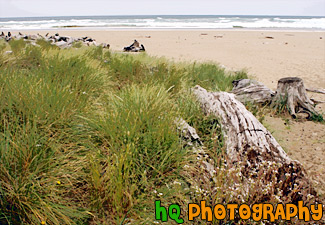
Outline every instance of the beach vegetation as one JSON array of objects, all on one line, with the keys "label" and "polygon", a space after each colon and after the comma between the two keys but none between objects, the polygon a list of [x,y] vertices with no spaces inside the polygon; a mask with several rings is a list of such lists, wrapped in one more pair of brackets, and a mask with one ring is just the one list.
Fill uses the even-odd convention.
[{"label": "beach vegetation", "polygon": [[[275,185],[271,182],[267,190],[261,190],[265,175],[262,171],[272,170],[272,165],[261,165],[251,176],[261,178],[244,180],[238,168],[227,169],[224,164],[226,157],[224,139],[218,119],[211,115],[204,115],[199,105],[191,93],[191,88],[197,84],[211,91],[229,91],[232,87],[232,81],[248,77],[244,72],[228,72],[214,63],[176,63],[163,58],[150,57],[146,53],[132,54],[113,52],[96,46],[65,49],[58,49],[41,42],[34,46],[28,43],[18,41],[6,43],[4,48],[13,50],[13,54],[2,54],[6,63],[0,63],[0,224],[155,224],[154,205],[156,199],[165,204],[179,204],[183,210],[181,216],[187,225],[195,223],[187,221],[185,212],[188,204],[206,200],[207,204],[243,202],[247,204],[260,203],[265,199],[270,203],[278,203],[281,194],[272,189]],[[175,122],[177,118],[182,118],[195,128],[203,144],[203,151],[209,154],[216,166],[216,175],[213,181],[199,178],[204,176],[204,171],[198,167],[198,158],[191,146],[185,145]],[[264,119],[264,115],[254,108],[254,114]],[[222,221],[213,221],[212,224],[228,223],[226,219]]]},{"label": "beach vegetation", "polygon": [[81,48],[83,45],[81,41],[75,41],[77,42],[73,42],[72,47],[77,48]]},{"label": "beach vegetation", "polygon": [[43,39],[38,39],[36,42],[37,45],[41,46],[41,49],[47,51],[51,49],[57,49],[58,51],[59,47],[58,46],[54,45],[50,42]]},{"label": "beach vegetation", "polygon": [[[244,71],[230,72],[212,63],[199,63],[175,62],[162,58],[151,57],[145,53],[133,54],[114,52],[95,46],[80,46],[62,50],[45,41],[38,41],[36,46],[20,40],[0,44],[0,224],[156,224],[154,204],[157,199],[166,204],[178,204],[183,210],[181,214],[185,224],[199,223],[203,221],[187,221],[186,209],[189,203],[197,203],[204,199],[210,206],[216,203],[245,203],[251,205],[255,203],[279,203],[282,194],[274,190],[277,177],[273,177],[265,190],[263,184],[274,165],[262,164],[244,179],[239,168],[227,168],[224,163],[226,159],[224,139],[220,124],[215,116],[203,113],[191,90],[195,85],[199,85],[210,91],[231,91],[233,80],[248,78]],[[176,123],[177,118],[182,118],[197,131],[203,145],[203,151],[209,155],[215,166],[215,176],[213,180],[205,179],[205,171],[199,165],[199,157],[192,147],[183,142]],[[267,106],[261,107],[248,103],[246,107],[263,123]],[[283,113],[287,107],[283,102],[275,110],[279,113]],[[230,224],[227,218],[222,221],[213,221],[212,224]],[[243,221],[236,218],[236,223],[255,221]],[[5,50],[11,50],[13,54],[5,54]]]},{"label": "beach vegetation", "polygon": [[319,114],[317,115],[313,113],[312,114],[310,118],[310,120],[317,122],[325,123],[324,122],[324,118],[322,114]]}]

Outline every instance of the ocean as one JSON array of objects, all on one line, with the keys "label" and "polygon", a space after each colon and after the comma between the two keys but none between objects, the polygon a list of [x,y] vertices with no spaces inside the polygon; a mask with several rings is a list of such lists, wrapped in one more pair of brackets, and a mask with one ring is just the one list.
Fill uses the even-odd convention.
[{"label": "ocean", "polygon": [[316,17],[280,16],[235,16],[201,15],[176,16],[160,15],[154,15],[150,16],[82,16],[60,17],[39,17],[17,18],[0,18],[0,30],[17,30],[40,29],[87,29],[91,28],[96,29],[238,29],[242,28],[251,29],[300,29],[325,30],[325,17]]}]

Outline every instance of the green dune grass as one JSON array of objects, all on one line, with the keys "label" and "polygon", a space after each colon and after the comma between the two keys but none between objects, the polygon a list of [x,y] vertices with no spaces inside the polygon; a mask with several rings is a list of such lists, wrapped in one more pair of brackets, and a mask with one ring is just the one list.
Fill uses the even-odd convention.
[{"label": "green dune grass", "polygon": [[[201,200],[207,195],[194,194],[190,176],[183,169],[197,159],[188,148],[183,146],[174,122],[180,116],[197,129],[206,148],[216,161],[221,161],[223,145],[221,131],[213,122],[217,119],[203,115],[197,103],[191,94],[190,88],[197,84],[211,91],[231,91],[233,80],[248,77],[244,72],[230,73],[214,64],[204,63],[175,63],[162,58],[154,58],[142,53],[137,55],[111,52],[100,47],[81,47],[61,50],[40,40],[37,47],[22,41],[12,41],[8,44],[0,41],[0,142],[0,224],[125,224],[130,221],[136,224],[151,224],[154,220],[154,201],[158,199],[166,203],[176,203],[183,205]],[[11,49],[11,54],[4,53]],[[173,185],[175,181],[181,185]]]}]

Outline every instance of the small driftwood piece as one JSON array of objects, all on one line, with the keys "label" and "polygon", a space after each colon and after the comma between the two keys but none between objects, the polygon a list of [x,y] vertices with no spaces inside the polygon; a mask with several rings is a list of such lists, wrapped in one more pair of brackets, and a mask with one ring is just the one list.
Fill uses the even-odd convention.
[{"label": "small driftwood piece", "polygon": [[310,118],[311,114],[319,115],[319,113],[315,110],[314,106],[314,102],[309,99],[306,93],[306,88],[305,90],[304,84],[301,78],[295,77],[286,77],[288,78],[283,78],[278,81],[278,85],[277,87],[276,94],[273,99],[271,106],[276,107],[281,107],[281,105],[286,104],[290,114],[293,118],[297,118],[296,113],[303,112],[308,113]]},{"label": "small driftwood piece", "polygon": [[318,100],[312,99],[311,100],[316,104],[324,104],[325,102],[325,101]]},{"label": "small driftwood piece", "polygon": [[143,52],[145,51],[145,47],[136,40],[134,40],[134,42],[129,46],[123,48],[123,51],[128,52]]},{"label": "small driftwood piece", "polygon": [[306,91],[311,92],[323,94],[325,94],[325,89],[318,89],[310,88],[306,88]]},{"label": "small driftwood piece", "polygon": [[184,143],[184,145],[188,147],[192,147],[193,152],[196,156],[198,160],[198,165],[205,172],[205,176],[200,178],[201,179],[206,179],[208,183],[210,181],[208,180],[213,180],[215,175],[214,164],[213,159],[205,152],[203,148],[203,144],[200,139],[200,138],[195,129],[195,128],[191,127],[186,121],[181,118],[179,118],[174,121],[177,127],[177,128],[180,132],[181,138]]},{"label": "small driftwood piece", "polygon": [[[274,183],[275,189],[282,193],[282,202],[296,202],[300,200],[307,200],[307,194],[315,195],[316,193],[310,182],[302,165],[297,161],[291,160],[268,130],[247,110],[243,104],[236,99],[234,94],[230,93],[222,92],[211,93],[199,86],[195,86],[192,91],[200,103],[203,111],[207,114],[212,114],[216,116],[221,124],[223,133],[226,140],[227,162],[228,166],[234,166],[237,164],[242,164],[242,172],[243,176],[250,177],[251,172],[259,168],[262,170],[261,164],[275,165],[275,169],[265,176],[265,185],[268,185],[272,176],[276,176],[277,182]],[[269,199],[266,195],[264,199]],[[269,193],[269,196],[274,193]]]},{"label": "small driftwood piece", "polygon": [[242,79],[240,80],[236,80],[232,82],[233,86],[233,88],[231,92],[235,94],[237,99],[241,102],[244,103],[248,102],[257,103],[262,103],[271,102],[275,92],[271,90],[261,83],[254,80],[246,79]]}]

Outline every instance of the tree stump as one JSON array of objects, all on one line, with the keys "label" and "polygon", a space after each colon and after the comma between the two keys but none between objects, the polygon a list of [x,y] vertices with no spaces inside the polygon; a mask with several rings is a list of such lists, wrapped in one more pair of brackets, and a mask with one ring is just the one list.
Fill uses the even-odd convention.
[{"label": "tree stump", "polygon": [[[230,166],[242,165],[240,169],[243,176],[249,179],[253,178],[257,180],[262,178],[253,174],[257,171],[263,171],[263,187],[268,188],[270,185],[274,187],[273,192],[264,196],[264,199],[269,199],[273,194],[281,192],[282,197],[281,202],[297,202],[301,200],[307,201],[308,194],[315,196],[316,193],[302,165],[297,161],[293,160],[288,156],[268,130],[254,117],[252,113],[247,110],[243,104],[236,99],[234,94],[223,92],[210,93],[198,85],[193,88],[193,92],[200,103],[203,110],[206,114],[213,114],[219,119],[226,142],[227,164]],[[271,178],[275,176],[277,181],[272,182]],[[272,171],[267,169],[272,166]]]},{"label": "tree stump", "polygon": [[316,111],[314,107],[314,103],[308,97],[302,79],[295,77],[286,77],[288,78],[283,78],[279,80],[275,96],[274,97],[271,106],[278,108],[283,108],[283,106],[286,106],[290,114],[293,118],[297,118],[296,113],[302,112],[307,113],[310,118],[312,114],[319,115],[317,111]]}]

